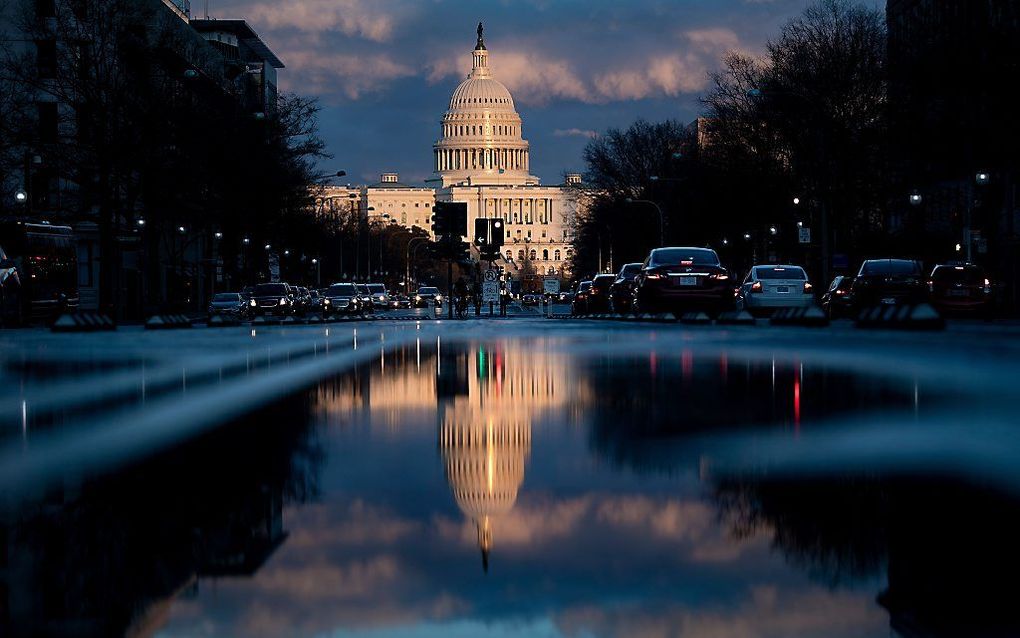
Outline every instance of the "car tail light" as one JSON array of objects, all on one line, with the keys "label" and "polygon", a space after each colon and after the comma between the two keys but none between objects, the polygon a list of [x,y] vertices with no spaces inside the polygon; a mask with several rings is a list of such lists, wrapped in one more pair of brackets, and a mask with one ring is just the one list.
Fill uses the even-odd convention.
[{"label": "car tail light", "polygon": [[759,293],[763,292],[763,287],[761,283],[762,282],[754,282],[751,287],[750,289],[752,293]]},{"label": "car tail light", "polygon": [[934,282],[933,280],[929,280],[928,282],[928,286],[929,292],[934,292]]},{"label": "car tail light", "polygon": [[812,284],[808,282],[805,282],[803,286],[803,291],[806,295],[807,294],[811,293],[813,288]]},{"label": "car tail light", "polygon": [[657,273],[650,273],[646,274],[646,279],[655,280],[664,279],[665,277],[664,275]]},{"label": "car tail light", "polygon": [[720,281],[724,281],[729,279],[729,275],[726,273],[716,273],[709,275],[709,279]]},{"label": "car tail light", "polygon": [[991,294],[991,283],[989,279],[985,278],[984,281],[983,292],[987,294]]}]

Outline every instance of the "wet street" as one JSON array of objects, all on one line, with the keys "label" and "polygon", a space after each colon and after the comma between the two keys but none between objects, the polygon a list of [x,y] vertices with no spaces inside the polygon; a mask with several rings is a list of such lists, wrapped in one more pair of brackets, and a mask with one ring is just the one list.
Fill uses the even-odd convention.
[{"label": "wet street", "polygon": [[1020,331],[1013,327],[963,323],[940,333],[865,331],[838,324],[826,329],[623,324],[521,318],[501,321],[381,321],[347,324],[150,331],[126,329],[99,337],[30,331],[0,334],[0,635],[23,636],[739,636],[743,637],[1008,636],[1020,634],[1015,605],[1020,557],[1020,426],[1014,388],[1020,369]]}]

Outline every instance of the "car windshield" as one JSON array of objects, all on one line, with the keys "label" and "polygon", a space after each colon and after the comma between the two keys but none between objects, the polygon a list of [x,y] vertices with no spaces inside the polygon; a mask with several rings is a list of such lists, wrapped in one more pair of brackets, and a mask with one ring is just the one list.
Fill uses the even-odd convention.
[{"label": "car windshield", "polygon": [[238,302],[240,299],[240,295],[236,293],[219,293],[214,296],[213,301],[216,302]]},{"label": "car windshield", "polygon": [[650,266],[691,264],[695,265],[714,266],[719,265],[719,259],[714,250],[697,248],[663,248],[652,251],[649,261]]},{"label": "car windshield", "polygon": [[383,294],[386,292],[384,284],[369,284],[368,287],[371,292],[375,294]]},{"label": "car windshield", "polygon": [[285,284],[277,283],[270,283],[266,284],[258,284],[255,288],[253,294],[255,296],[282,296],[288,294],[287,286]]},{"label": "car windshield", "polygon": [[342,283],[340,284],[335,284],[330,286],[327,291],[327,296],[339,297],[342,296],[354,296],[356,293],[354,285],[349,283]]},{"label": "car windshield", "polygon": [[983,284],[985,277],[983,270],[976,266],[938,266],[933,272],[931,277],[934,282],[941,283],[959,283],[972,285]]},{"label": "car windshield", "polygon": [[755,267],[755,274],[758,279],[789,279],[806,280],[807,278],[805,271],[801,267],[779,266],[770,266],[766,267]]},{"label": "car windshield", "polygon": [[636,276],[640,271],[642,267],[642,263],[632,263],[624,266],[620,273],[620,276],[626,278],[632,278]]},{"label": "car windshield", "polygon": [[583,281],[585,282],[581,282],[579,287],[579,291],[585,291],[589,290],[592,286],[592,282],[590,281]]},{"label": "car windshield", "polygon": [[907,260],[872,260],[866,262],[862,265],[861,272],[862,275],[920,275],[920,268],[918,262]]},{"label": "car windshield", "polygon": [[363,284],[358,284],[357,287],[358,291],[362,294],[371,294],[369,289],[367,285]]},{"label": "car windshield", "polygon": [[439,293],[438,288],[432,287],[423,287],[418,289],[418,294],[429,295],[434,295]]},{"label": "car windshield", "polygon": [[598,275],[593,281],[593,286],[607,286],[613,283],[615,276],[611,275]]}]

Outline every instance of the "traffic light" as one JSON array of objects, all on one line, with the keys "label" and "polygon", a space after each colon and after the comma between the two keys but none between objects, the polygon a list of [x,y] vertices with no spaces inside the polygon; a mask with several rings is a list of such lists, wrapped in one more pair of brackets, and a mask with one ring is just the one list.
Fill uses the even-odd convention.
[{"label": "traffic light", "polygon": [[475,222],[474,244],[478,247],[479,252],[483,259],[490,261],[498,259],[500,249],[504,242],[504,223],[502,219],[498,218],[477,218]]},{"label": "traffic light", "polygon": [[462,202],[437,202],[434,207],[433,224],[433,231],[437,237],[442,236],[453,236],[458,238],[467,234],[467,204]]}]

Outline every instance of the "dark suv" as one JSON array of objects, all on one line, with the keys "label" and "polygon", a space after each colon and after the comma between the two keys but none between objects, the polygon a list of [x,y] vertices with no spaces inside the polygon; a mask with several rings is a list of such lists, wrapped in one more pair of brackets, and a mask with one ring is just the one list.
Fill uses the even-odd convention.
[{"label": "dark suv", "polygon": [[632,307],[634,281],[642,267],[642,263],[630,263],[623,266],[617,276],[610,289],[610,293],[611,308],[614,312],[623,313],[629,312]]},{"label": "dark suv", "polygon": [[852,303],[854,310],[858,310],[878,305],[893,305],[923,302],[927,300],[928,291],[924,281],[920,263],[914,260],[900,259],[871,259],[863,262],[852,284]]},{"label": "dark suv", "polygon": [[249,309],[252,316],[290,316],[294,314],[294,299],[288,285],[284,283],[263,283],[254,286],[249,304]]},{"label": "dark suv", "polygon": [[928,283],[930,298],[933,304],[941,310],[966,313],[989,314],[993,308],[994,293],[992,284],[986,272],[978,265],[967,263],[936,265],[929,277]]}]

